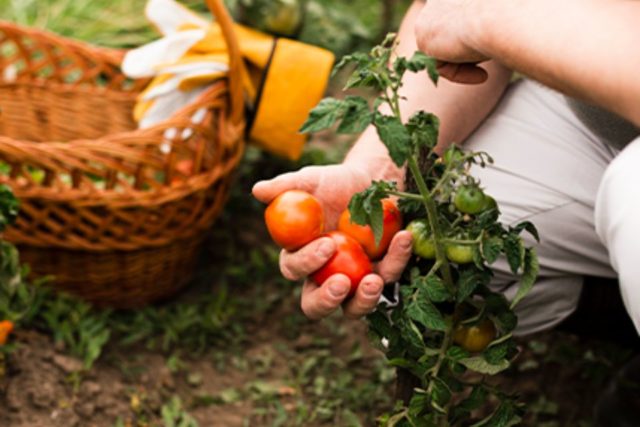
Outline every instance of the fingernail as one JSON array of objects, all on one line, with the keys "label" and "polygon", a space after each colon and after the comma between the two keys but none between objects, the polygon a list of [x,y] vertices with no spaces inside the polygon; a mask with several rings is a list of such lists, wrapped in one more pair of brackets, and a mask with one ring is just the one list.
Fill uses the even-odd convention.
[{"label": "fingernail", "polygon": [[408,249],[412,247],[412,243],[413,243],[411,238],[408,238],[401,241],[400,245],[402,249]]},{"label": "fingernail", "polygon": [[376,282],[369,282],[367,283],[363,283],[363,291],[366,296],[375,296],[380,292],[381,288],[381,284]]},{"label": "fingernail", "polygon": [[328,257],[333,254],[334,250],[334,247],[333,242],[325,240],[319,245],[318,250],[319,255],[323,256],[324,257]]},{"label": "fingernail", "polygon": [[341,281],[337,281],[332,283],[329,285],[329,292],[333,297],[338,298],[343,297],[350,289],[350,285],[347,283]]}]

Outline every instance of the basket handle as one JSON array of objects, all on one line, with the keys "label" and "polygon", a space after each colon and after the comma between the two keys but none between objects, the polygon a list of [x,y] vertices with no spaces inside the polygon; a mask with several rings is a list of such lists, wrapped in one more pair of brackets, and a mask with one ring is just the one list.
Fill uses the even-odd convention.
[{"label": "basket handle", "polygon": [[226,43],[229,56],[229,71],[228,75],[229,95],[231,107],[230,115],[232,123],[236,125],[240,125],[244,118],[244,99],[242,83],[242,75],[245,71],[243,62],[241,56],[239,43],[234,30],[232,18],[221,0],[206,0],[207,5],[220,26]]}]

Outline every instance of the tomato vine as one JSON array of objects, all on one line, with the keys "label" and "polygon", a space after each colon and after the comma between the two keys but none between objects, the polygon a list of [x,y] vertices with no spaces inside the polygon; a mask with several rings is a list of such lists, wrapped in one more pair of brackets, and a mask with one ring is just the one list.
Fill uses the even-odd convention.
[{"label": "tomato vine", "polygon": [[[377,239],[382,235],[382,200],[390,196],[397,197],[406,218],[421,220],[420,233],[428,232],[427,240],[433,244],[434,256],[414,256],[400,282],[400,301],[396,307],[381,306],[367,318],[376,343],[381,343],[390,365],[410,371],[420,382],[409,402],[399,402],[393,413],[379,417],[382,426],[465,426],[480,427],[517,425],[524,410],[516,398],[489,384],[485,379],[508,368],[518,352],[512,335],[517,323],[514,308],[530,289],[536,278],[538,266],[534,248],[526,246],[521,234],[526,231],[538,240],[536,229],[529,221],[507,227],[499,221],[499,208],[492,197],[486,195],[470,172],[472,167],[483,167],[492,162],[488,154],[462,151],[453,144],[440,158],[434,151],[438,138],[439,121],[435,115],[420,110],[404,121],[400,109],[402,78],[406,72],[426,72],[436,85],[438,80],[435,60],[420,52],[408,58],[394,56],[395,36],[391,35],[369,52],[345,56],[335,69],[341,69],[348,64],[355,67],[344,88],[371,88],[381,94],[371,104],[363,97],[326,98],[313,110],[301,131],[314,132],[337,125],[337,133],[358,133],[373,124],[395,165],[405,167],[418,192],[400,191],[397,182],[376,181],[364,191],[353,196],[349,208],[352,220],[359,224],[371,226]],[[493,274],[489,266],[503,256],[514,275],[519,275],[520,285],[516,295],[511,302],[489,287]],[[477,419],[476,411],[491,398],[498,400],[494,412],[482,419]],[[474,381],[469,381],[468,370],[477,373]],[[419,163],[422,158],[427,158],[426,166]]]}]

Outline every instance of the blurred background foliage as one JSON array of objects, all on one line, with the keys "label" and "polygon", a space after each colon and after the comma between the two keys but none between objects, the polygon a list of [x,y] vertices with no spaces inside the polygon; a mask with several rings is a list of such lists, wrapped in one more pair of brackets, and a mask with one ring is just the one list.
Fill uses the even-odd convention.
[{"label": "blurred background foliage", "polygon": [[[64,36],[76,38],[111,47],[135,47],[158,37],[157,33],[149,25],[143,13],[146,0],[1,0],[0,5],[0,18],[31,26],[48,29]],[[268,8],[277,3],[299,3],[304,12],[302,25],[295,37],[306,42],[328,48],[339,55],[356,50],[368,48],[382,38],[385,33],[396,28],[410,0],[224,0],[236,18],[240,18],[239,10],[241,6],[254,6],[257,2],[269,3]],[[198,12],[207,13],[204,0],[181,0],[183,4]]]}]

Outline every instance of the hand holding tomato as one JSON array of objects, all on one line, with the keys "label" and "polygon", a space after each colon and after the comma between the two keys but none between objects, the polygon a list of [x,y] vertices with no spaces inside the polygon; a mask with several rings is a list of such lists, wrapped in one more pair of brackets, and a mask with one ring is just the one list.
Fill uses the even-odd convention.
[{"label": "hand holding tomato", "polygon": [[[303,312],[310,318],[319,319],[327,316],[342,306],[346,316],[356,318],[371,312],[376,306],[385,283],[397,280],[411,256],[411,234],[403,231],[398,233],[391,241],[386,256],[373,266],[374,274],[368,274],[359,282],[356,294],[346,302],[347,297],[351,291],[351,280],[343,274],[334,274],[322,279],[323,283],[319,285],[309,279],[304,283],[301,304]],[[346,208],[353,194],[366,188],[371,182],[371,177],[362,169],[343,164],[339,165],[306,167],[296,172],[284,174],[271,180],[259,182],[253,187],[253,194],[258,200],[268,203],[287,190],[303,190],[313,195],[321,204],[324,212],[325,230],[335,229],[340,215]],[[290,280],[297,280],[307,277],[322,268],[334,255],[337,245],[331,238],[321,237],[294,251],[282,250],[280,257],[280,268],[283,276]]]}]

